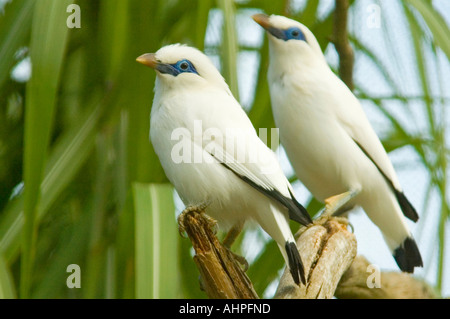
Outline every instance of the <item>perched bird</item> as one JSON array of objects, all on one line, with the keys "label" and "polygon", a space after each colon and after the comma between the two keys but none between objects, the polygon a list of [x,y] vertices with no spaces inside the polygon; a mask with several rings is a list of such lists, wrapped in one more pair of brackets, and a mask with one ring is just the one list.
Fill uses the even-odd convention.
[{"label": "perched bird", "polygon": [[270,60],[268,70],[268,79],[270,90],[272,109],[275,121],[280,130],[280,140],[299,179],[306,186],[316,199],[325,203],[325,212],[329,214],[337,214],[346,212],[354,207],[362,207],[371,220],[379,227],[400,269],[406,272],[413,272],[415,267],[422,266],[422,259],[417,246],[409,230],[404,216],[416,222],[419,216],[404,194],[396,174],[388,156],[375,132],[371,126],[358,100],[342,81],[332,72],[313,33],[301,23],[282,16],[257,14],[252,18],[265,29],[268,35]]},{"label": "perched bird", "polygon": [[168,178],[174,186],[186,206],[206,206],[206,213],[218,221],[219,225],[228,228],[243,224],[248,219],[256,221],[277,243],[296,283],[306,283],[303,265],[288,223],[290,218],[304,225],[311,223],[309,215],[293,196],[291,186],[284,175],[274,154],[260,139],[243,109],[233,96],[228,86],[209,58],[197,49],[185,45],[175,44],[163,47],[155,53],[149,53],[138,57],[137,61],[156,70],[155,94],[151,111],[150,135],[151,141]]}]

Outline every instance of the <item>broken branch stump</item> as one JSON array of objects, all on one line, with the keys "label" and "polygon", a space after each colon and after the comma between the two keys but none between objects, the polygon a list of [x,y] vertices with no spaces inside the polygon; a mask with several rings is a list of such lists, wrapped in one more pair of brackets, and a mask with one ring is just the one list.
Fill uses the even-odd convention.
[{"label": "broken branch stump", "polygon": [[217,238],[213,230],[215,223],[201,211],[189,210],[191,211],[181,214],[178,221],[181,229],[185,230],[192,243],[195,253],[194,260],[200,273],[202,287],[210,299],[257,299],[258,296],[254,290],[251,282],[241,267],[237,262],[232,252],[223,245]]},{"label": "broken branch stump", "polygon": [[279,299],[324,299],[333,297],[337,286],[342,276],[351,265],[357,251],[357,244],[355,236],[347,230],[347,223],[343,218],[323,218],[315,222],[313,226],[300,229],[300,235],[297,241],[297,245],[305,268],[305,273],[307,280],[306,285],[296,285],[291,276],[289,270],[285,270],[281,278],[275,297]]}]

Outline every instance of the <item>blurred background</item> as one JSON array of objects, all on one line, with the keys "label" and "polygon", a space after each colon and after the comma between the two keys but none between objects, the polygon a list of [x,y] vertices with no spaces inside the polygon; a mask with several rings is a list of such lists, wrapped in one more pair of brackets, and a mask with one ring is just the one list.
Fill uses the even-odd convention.
[{"label": "blurred background", "polygon": [[[135,62],[136,57],[147,52],[155,52],[163,45],[181,42],[197,47],[207,53],[220,70],[257,129],[274,127],[266,78],[268,59],[267,37],[250,16],[256,13],[281,14],[301,21],[314,32],[334,70],[338,71],[339,57],[332,43],[334,0],[201,0],[195,1],[169,0],[78,0],[0,0],[0,298],[206,298],[199,288],[198,272],[193,261],[190,241],[178,234],[176,217],[184,208],[165,176],[149,142],[149,122],[155,72]],[[443,0],[350,0],[349,19],[349,39],[355,51],[354,89],[393,162],[405,192],[420,214],[419,223],[410,225],[424,259],[424,268],[417,270],[415,276],[422,278],[444,296],[450,296],[449,177],[448,173],[450,129],[450,1]],[[258,228],[252,228],[240,236],[232,249],[250,261],[248,273],[260,297],[272,297],[284,263],[275,243]],[[356,210],[350,219],[358,240],[358,252],[383,270],[399,271],[379,232],[362,212]],[[277,154],[299,200],[315,215],[322,207],[296,178],[281,146]],[[68,288],[75,274],[68,265],[79,265],[81,288]],[[79,8],[67,7],[75,2]],[[299,227],[292,223],[293,232]]]}]

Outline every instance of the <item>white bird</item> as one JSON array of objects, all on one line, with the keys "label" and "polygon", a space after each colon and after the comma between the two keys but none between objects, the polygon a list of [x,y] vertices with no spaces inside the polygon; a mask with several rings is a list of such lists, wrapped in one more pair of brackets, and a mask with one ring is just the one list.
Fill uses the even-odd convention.
[{"label": "white bird", "polygon": [[311,223],[311,219],[304,208],[294,198],[291,187],[281,169],[274,153],[260,140],[247,115],[231,93],[228,86],[209,58],[197,49],[183,45],[175,44],[163,47],[155,53],[148,53],[138,57],[137,61],[156,70],[155,94],[151,111],[150,135],[151,141],[167,176],[187,207],[207,205],[206,213],[218,221],[219,225],[228,228],[243,224],[248,219],[256,221],[277,243],[296,283],[305,282],[303,265],[288,223],[290,218],[304,225]]},{"label": "white bird", "polygon": [[415,222],[419,219],[417,212],[405,196],[390,160],[378,137],[369,122],[358,100],[342,81],[332,72],[313,33],[301,23],[282,16],[257,14],[252,18],[265,29],[268,35],[270,60],[268,70],[268,77],[273,115],[276,123],[280,130],[280,140],[299,179],[319,201],[325,202],[326,212],[330,214],[346,212],[354,207],[362,207],[371,220],[378,226],[400,269],[406,272],[413,272],[415,267],[422,266],[422,258],[406,222],[404,215]]}]

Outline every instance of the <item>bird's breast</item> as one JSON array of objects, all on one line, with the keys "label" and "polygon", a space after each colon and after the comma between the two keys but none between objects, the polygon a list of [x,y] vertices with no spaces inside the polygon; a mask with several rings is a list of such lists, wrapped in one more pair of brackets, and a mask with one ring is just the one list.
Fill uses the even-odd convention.
[{"label": "bird's breast", "polygon": [[275,122],[280,131],[280,140],[298,177],[316,198],[323,201],[327,197],[347,191],[350,187],[359,185],[360,181],[358,176],[363,168],[358,160],[360,155],[353,142],[327,104],[326,100],[317,99],[320,90],[313,82],[300,78],[296,80],[285,76],[283,83],[276,83],[272,82],[270,86],[273,112]]}]

